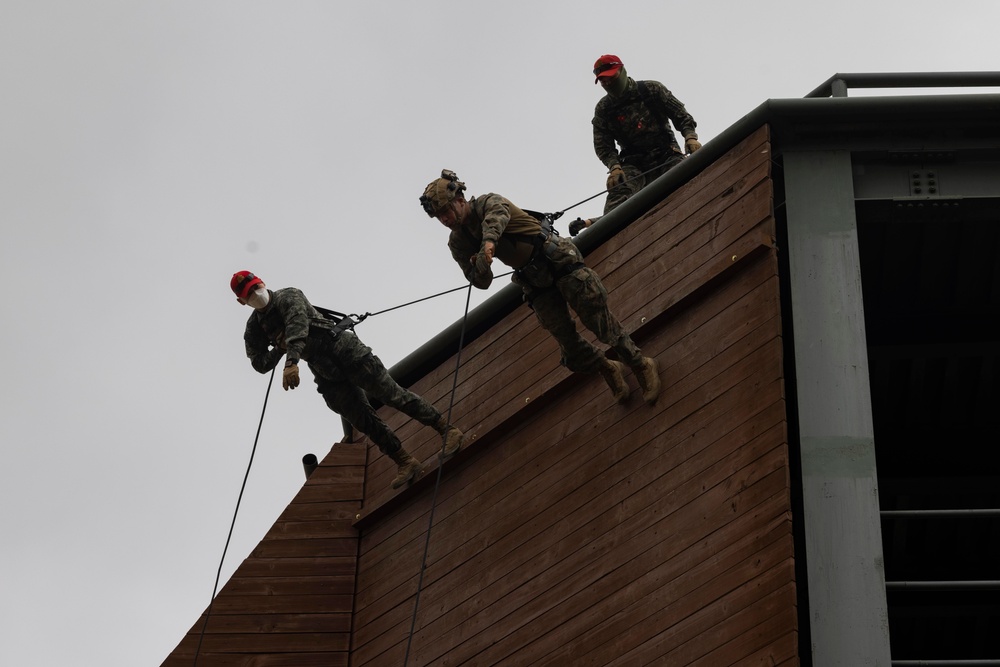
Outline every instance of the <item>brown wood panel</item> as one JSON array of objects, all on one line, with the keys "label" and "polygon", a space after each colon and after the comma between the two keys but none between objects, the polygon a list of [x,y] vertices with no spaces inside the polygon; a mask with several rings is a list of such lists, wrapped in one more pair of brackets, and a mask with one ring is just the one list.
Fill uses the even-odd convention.
[{"label": "brown wood panel", "polygon": [[[513,513],[517,508],[505,502],[503,512],[510,516],[500,518],[498,523],[489,518],[475,517],[467,520],[463,517],[459,524],[464,523],[464,527],[455,534],[462,536],[469,533],[469,526],[502,526],[506,520],[509,525],[517,526],[525,521]],[[556,428],[563,425],[576,423],[582,428],[594,426],[595,422],[590,416],[594,413],[588,410],[586,405],[585,409],[577,411],[569,415],[557,415],[556,420]],[[534,473],[513,469],[507,479],[517,482],[520,486],[514,487],[519,491],[526,490],[525,496],[531,498],[536,491],[530,486]],[[461,506],[467,510],[478,505],[485,505],[490,506],[494,499],[490,494],[489,489],[484,489],[482,484],[476,484],[470,490],[471,494],[480,494],[478,498],[470,498],[468,503]],[[446,542],[441,542],[437,538],[432,542],[431,567],[426,575],[433,578],[436,567],[435,563],[434,552],[440,548],[449,553],[454,557],[461,557],[461,551]],[[405,567],[391,567],[388,572],[380,573],[385,576],[376,575],[375,578],[380,585],[392,584],[391,577],[405,572],[408,577],[416,573],[411,570],[407,571]],[[543,447],[533,448],[529,444],[524,447],[524,451],[547,454],[550,458],[545,465],[546,469],[557,464],[561,454],[557,451],[553,452]],[[750,393],[750,400],[757,400],[763,395],[760,391],[755,391],[752,384],[750,391],[742,394]],[[680,438],[682,431],[670,424],[665,424],[664,428],[670,427]],[[732,412],[737,403],[732,407],[723,407],[722,414]],[[365,603],[359,593],[358,607],[361,611]],[[544,488],[547,483],[543,480],[537,484],[537,488]],[[472,549],[471,554],[478,547],[474,543],[465,548]],[[702,406],[704,399],[700,396],[697,400],[697,405]],[[538,530],[543,531],[548,529],[548,525],[542,524]],[[602,475],[605,468],[599,468],[595,474]],[[621,449],[617,449],[615,454],[620,456],[624,455]],[[640,406],[635,410],[646,411],[645,406]],[[707,410],[715,409],[714,404],[710,403]],[[536,464],[531,467],[542,469],[542,465]],[[497,484],[503,486],[504,480],[498,480]],[[732,375],[728,379],[732,382],[736,376]],[[744,396],[740,395],[737,400],[745,400]],[[718,424],[718,417],[713,417]],[[595,495],[601,491],[593,491]],[[434,535],[442,535],[439,531]],[[725,367],[724,362],[720,369]],[[715,372],[718,377],[723,377]],[[474,568],[476,563],[471,563]]]},{"label": "brown wood panel", "polygon": [[[769,157],[765,144],[759,139],[750,138],[696,177],[673,193],[659,205],[588,255],[588,262],[604,267],[602,275],[614,286],[621,284],[620,272],[628,273],[641,269],[643,256],[650,249],[658,249],[657,255],[670,250],[688,235],[703,225],[712,223],[714,218],[740,198],[744,192],[753,188],[767,173],[759,170],[768,163]],[[754,177],[748,180],[750,173],[755,173]]]},{"label": "brown wood panel", "polygon": [[333,557],[354,556],[357,552],[357,542],[356,538],[344,537],[346,538],[314,539],[265,539],[257,545],[251,553],[251,558],[275,558],[286,557],[290,558],[303,557]]},{"label": "brown wood panel", "polygon": [[360,505],[366,451],[363,445],[341,444],[335,445],[251,555],[241,564],[213,601],[209,614],[203,614],[163,665],[191,665],[200,643],[198,664],[207,667],[234,665],[273,666],[348,665],[348,658],[359,535],[350,523]]},{"label": "brown wood panel", "polygon": [[226,584],[225,591],[230,594],[241,595],[266,595],[270,596],[285,595],[353,595],[355,575],[351,573],[346,575],[320,576],[305,577],[300,575],[263,577],[249,577],[235,576]]},{"label": "brown wood panel", "polygon": [[[231,654],[213,654],[199,659],[198,663],[199,667],[348,667],[349,654],[345,651],[340,652],[306,653],[268,653],[258,652],[250,654],[237,655]],[[172,655],[163,663],[163,667],[191,667],[193,659],[194,646],[188,654]]]},{"label": "brown wood panel", "polygon": [[[517,621],[500,622],[505,629],[529,616],[531,622],[520,626],[518,631],[505,637],[503,642],[519,647],[519,658],[529,656],[524,647],[544,633],[546,629],[561,626],[579,616],[579,609],[590,609],[592,617],[609,617],[615,610],[612,597],[622,591],[627,591],[625,597],[618,600],[636,599],[645,594],[644,587],[636,583],[649,569],[666,560],[671,561],[684,573],[689,566],[680,555],[670,556],[671,550],[684,544],[683,537],[674,539],[670,545],[663,544],[663,533],[670,528],[655,525],[627,542],[623,537],[613,552],[590,555],[570,577],[564,573],[574,566],[575,556],[563,564],[555,564],[550,572],[531,578],[530,597],[516,612]],[[486,664],[493,664],[497,650],[491,644],[487,650],[478,654],[476,659]],[[546,576],[564,577],[557,587],[546,591],[540,590],[550,583]],[[561,644],[542,644],[534,648],[542,653],[547,653]],[[552,605],[541,613],[531,614],[530,610],[536,605]],[[642,540],[657,534],[655,542],[649,545]],[[647,611],[651,611],[654,607],[648,600],[642,606]],[[436,649],[442,643],[440,638],[431,642]],[[628,560],[634,553],[639,555]],[[777,509],[779,515],[784,511]]]},{"label": "brown wood panel", "polygon": [[[485,527],[492,527],[496,525],[505,525],[496,523],[492,517],[474,516],[466,521],[465,515],[481,506],[492,509],[496,503],[492,502],[496,498],[489,494],[489,490],[479,486],[480,499],[470,502],[461,518],[466,525]],[[460,553],[456,551],[456,546],[451,544],[447,540],[435,539],[432,545],[431,568],[427,575],[434,576],[434,568],[438,567],[434,562],[434,552],[440,549],[454,557],[461,557]],[[533,481],[527,477],[528,473],[513,472],[522,485],[520,489],[526,489],[525,497],[532,497],[536,489],[528,485]],[[514,509],[505,505],[503,511],[509,515],[498,519],[508,525],[518,525],[524,522],[520,516],[510,514]],[[558,463],[561,455],[558,451],[550,452],[540,448],[541,453],[548,454],[548,460],[544,467],[550,468]],[[539,489],[544,489],[548,482],[543,480],[534,485]],[[597,469],[597,474],[602,474],[607,464],[601,464],[598,458],[598,465],[604,466]],[[755,400],[761,397],[761,393],[752,391],[751,399]],[[467,539],[466,532],[458,532],[457,536]],[[359,594],[359,610],[365,605]],[[615,455],[624,456],[623,450],[618,449]],[[502,489],[502,479],[498,484],[497,488]],[[585,420],[587,414],[585,410],[581,419]],[[715,424],[723,424],[716,417]],[[586,426],[586,422],[581,420],[581,426]],[[380,579],[380,583],[386,583],[384,579]],[[534,467],[541,468],[537,463]],[[561,420],[558,424],[565,423]],[[474,543],[471,548],[476,548]],[[446,534],[441,538],[447,538]]]},{"label": "brown wood panel", "polygon": [[[490,414],[492,423],[480,424],[481,428],[498,428],[502,425],[505,431],[509,426],[503,419],[508,421],[514,416],[520,416],[517,409],[568,378],[571,374],[561,366],[551,367],[551,359],[547,362],[540,351],[541,346],[536,344],[525,344],[525,354],[510,357],[510,363],[517,362],[522,372],[512,376],[512,381],[497,387],[486,384],[479,389],[481,408]],[[770,234],[765,239],[753,234],[738,240],[707,265],[713,277],[702,280],[711,280],[730,271],[734,263],[733,257],[742,258],[751,254],[763,243],[770,243]],[[684,298],[701,286],[689,280],[688,291],[671,297],[674,301]],[[496,370],[492,369],[488,377],[510,375],[516,370],[512,364],[508,369]],[[377,508],[385,498],[373,500]],[[541,336],[549,337],[542,331]]]},{"label": "brown wood panel", "polygon": [[[775,607],[794,609],[795,591],[789,577],[793,566],[792,561],[784,561],[752,580],[704,606],[651,641],[607,664],[610,667],[656,664],[677,665],[719,665],[708,654],[722,644],[730,640],[730,634],[741,630],[750,623],[752,627],[772,613]],[[772,629],[771,643],[782,644],[794,637],[789,627]]]},{"label": "brown wood panel", "polygon": [[[707,514],[704,521],[687,526],[671,505],[677,498],[671,494],[645,511],[630,513],[623,511],[618,525],[609,529],[602,527],[592,541],[586,533],[582,545],[571,544],[563,554],[550,550],[538,556],[526,567],[510,574],[498,584],[504,593],[484,609],[481,598],[474,601],[471,608],[460,604],[445,615],[455,624],[441,635],[431,636],[438,626],[417,635],[416,640],[422,648],[438,653],[447,644],[463,643],[453,649],[464,659],[497,643],[499,627],[506,636],[517,628],[518,636],[527,638],[539,632],[544,625],[535,623],[575,594],[586,591],[596,581],[621,568],[619,575],[624,580],[631,580],[635,573],[624,567],[633,554],[656,548],[665,559],[691,539],[683,530],[703,531],[709,530],[735,511],[726,504],[734,502],[731,490],[721,484],[696,498],[679,501],[692,506],[684,511]],[[741,501],[753,506],[780,490],[773,486],[783,480],[763,473],[779,464],[783,457],[771,457],[772,464],[757,463],[746,477],[747,489],[743,490]],[[586,603],[601,604],[600,598],[584,595]],[[579,612],[575,607],[563,609],[563,617]],[[755,483],[757,474],[764,475],[761,482]],[[664,541],[664,535],[672,535],[671,539]]]},{"label": "brown wood panel", "polygon": [[[600,512],[596,511],[592,513],[595,514],[600,514]],[[429,595],[432,592],[430,591],[425,592]],[[445,606],[447,606],[446,604]]]},{"label": "brown wood panel", "polygon": [[[724,170],[705,178],[683,204],[691,209],[672,236],[669,225],[646,225],[654,243],[641,235],[618,234],[615,243],[649,246],[656,258],[644,266],[634,252],[620,265],[608,257],[618,305],[630,313],[675,308],[662,322],[647,314],[641,335],[644,349],[658,357],[667,380],[661,406],[609,406],[600,380],[559,377],[536,345],[520,364],[481,355],[476,369],[485,374],[501,365],[512,381],[494,389],[485,382],[463,384],[464,397],[483,402],[502,432],[447,476],[439,492],[418,621],[416,664],[508,661],[512,664],[559,664],[561,646],[592,636],[593,619],[580,621],[579,609],[593,609],[597,619],[627,618],[640,607],[656,619],[671,605],[678,582],[701,581],[700,590],[689,590],[680,623],[700,610],[705,587],[720,577],[690,550],[709,537],[692,534],[678,543],[683,528],[706,529],[718,538],[721,554],[734,542],[745,546],[759,537],[761,525],[772,525],[773,557],[792,562],[777,276],[775,254],[751,263],[762,270],[723,271],[730,253],[769,244],[773,229],[767,146],[749,141]],[[429,508],[424,491],[364,532],[359,570],[354,656],[356,665],[380,664],[399,655],[408,630]],[[752,611],[766,608],[764,593],[744,605],[747,629],[731,624],[707,642],[726,636],[731,649],[745,656],[795,641],[794,613],[770,631]],[[527,393],[522,380],[546,398],[545,409],[533,413],[513,401]],[[751,551],[731,576],[744,581],[765,561]],[[593,650],[607,659],[621,649],[606,634]],[[655,579],[664,551],[674,573],[670,579]],[[530,323],[520,318],[521,344],[531,339]],[[719,308],[710,304],[742,287],[743,292]],[[680,206],[664,206],[661,215],[679,217]],[[569,410],[559,402],[585,391]],[[786,588],[794,592],[793,573],[784,571]],[[663,608],[648,603],[658,592]],[[614,589],[601,589],[601,581],[615,582]],[[660,583],[651,590],[635,580]],[[713,276],[725,276],[725,282],[714,287]],[[567,467],[566,451],[577,455]],[[616,464],[628,472],[615,477]],[[768,518],[755,512],[768,506]]]},{"label": "brown wood panel", "polygon": [[[725,631],[710,637],[702,637],[708,644],[726,642],[691,666],[714,667],[721,664],[730,665],[775,664],[775,652],[787,657],[787,652],[794,647],[796,633],[789,630],[797,624],[795,585],[789,583],[781,589],[759,600],[738,615],[727,620]],[[752,623],[761,618],[765,619],[734,639],[726,641],[735,626]]]},{"label": "brown wood panel", "polygon": [[[625,612],[616,612],[599,599],[592,600],[581,591],[580,595],[546,616],[566,617],[571,623],[585,617],[594,620],[619,619],[613,634],[607,631],[594,636],[590,633],[575,635],[581,628],[571,626],[567,632],[562,625],[553,626],[545,616],[525,628],[537,635],[535,627],[554,628],[558,630],[541,635],[527,646],[514,634],[505,637],[501,643],[478,654],[476,660],[485,664],[508,665],[575,665],[586,664],[603,665],[641,645],[658,631],[676,621],[678,614],[683,613],[676,603],[681,597],[675,587],[689,583],[687,574],[681,571],[677,577],[650,593],[634,594],[630,597],[637,602]],[[709,583],[717,587],[729,586],[733,588],[780,559],[785,549],[780,545],[788,528],[778,525],[766,541],[757,544],[747,556],[728,570],[717,570]],[[716,568],[707,567],[697,574],[699,583]],[[601,582],[607,590],[613,590],[613,584]],[[501,659],[494,658],[497,653],[505,654]]]},{"label": "brown wood panel", "polygon": [[353,508],[349,510],[343,508],[338,511],[343,516],[333,519],[309,521],[285,521],[279,519],[268,534],[267,539],[275,540],[313,538],[346,537],[353,539],[357,536],[357,532],[353,525],[356,513]]},{"label": "brown wood panel", "polygon": [[330,575],[335,576],[355,573],[356,567],[356,559],[353,555],[349,557],[318,557],[296,558],[256,558],[245,560],[233,577],[269,577],[281,573],[287,576],[296,576],[305,577]]},{"label": "brown wood panel", "polygon": [[[344,520],[353,521],[356,516],[359,505],[351,506],[341,501],[329,501],[327,502],[293,502],[279,516],[278,521],[340,521]],[[350,531],[354,531],[353,524]]]},{"label": "brown wood panel", "polygon": [[206,654],[233,653],[243,654],[260,652],[265,653],[283,651],[288,653],[297,652],[335,652],[348,651],[349,633],[287,633],[277,634],[261,633],[239,634],[206,634],[201,643],[201,651]]},{"label": "brown wood panel", "polygon": [[[731,157],[718,163],[669,198],[667,204],[675,200],[683,201],[686,211],[696,212],[705,207],[705,200],[714,197],[720,201],[703,211],[704,216],[717,215],[741,199],[741,188],[760,182],[768,174],[769,154],[764,143],[768,133],[764,130],[750,137],[730,153]],[[557,346],[542,332],[538,332],[533,318],[522,308],[489,334],[489,345],[471,346],[472,350],[463,351],[464,362],[459,377],[474,377],[499,359],[503,360],[516,345],[521,349],[549,348],[550,353],[557,355]],[[615,266],[642,267],[649,265],[642,253],[648,253],[667,225],[655,225],[657,216],[656,211],[642,220],[650,228],[644,231],[642,224],[634,225],[611,240],[605,253],[623,249],[622,255],[629,258],[628,262],[611,262],[597,253],[588,262],[602,275],[609,290],[616,286],[611,271]],[[462,423],[459,417],[477,414],[497,416],[497,406],[510,406],[510,395],[496,396],[496,388],[464,382],[457,387],[453,420],[475,436],[496,425],[472,419],[473,425]],[[393,472],[391,462],[384,461],[371,472],[369,490],[375,495],[365,500],[366,507],[379,504],[395,494],[384,489]],[[493,377],[505,377],[511,394],[528,394],[522,387],[538,386],[536,377],[524,378],[523,369],[538,370],[537,361],[520,365],[521,374],[513,373],[505,366],[490,368]],[[409,449],[423,459],[438,450],[437,442],[428,448],[425,437],[412,442],[404,420],[393,424],[391,415],[383,414],[392,427],[397,429]],[[418,382],[413,389],[430,400],[436,399],[438,393]],[[737,180],[735,185],[719,177],[720,164],[736,170],[729,177]],[[766,197],[756,205],[764,217],[770,213],[770,189]],[[565,378],[567,372],[551,361],[542,368],[558,371],[554,383]],[[451,384],[445,376],[435,379],[437,390],[447,393]],[[723,229],[730,218],[722,217],[711,222],[713,230]],[[529,345],[521,343],[521,335],[531,335],[532,330],[541,335]],[[643,286],[654,285],[662,292],[664,287],[647,277],[637,278]],[[741,210],[729,217],[746,221],[747,212]],[[743,170],[756,168],[754,179],[748,179]],[[519,386],[509,380],[515,379],[531,380]],[[634,246],[619,248],[626,238]],[[715,252],[722,248],[722,240],[716,240]],[[441,367],[454,368],[452,360]],[[629,294],[633,290],[622,290],[620,294]]]},{"label": "brown wood panel", "polygon": [[[744,581],[746,568],[753,566],[759,551],[777,541],[786,540],[791,519],[787,512],[787,500],[783,494],[776,494],[757,507],[742,521],[735,521],[710,534],[673,558],[660,562],[629,584],[615,589],[601,582],[601,587],[608,589],[607,604],[602,602],[596,614],[578,614],[552,630],[545,636],[543,645],[518,652],[518,656],[549,652],[537,657],[539,664],[569,664],[575,657],[594,653],[617,656],[645,641],[676,621],[683,608],[683,600],[708,582],[731,576],[737,582]],[[757,530],[746,532],[747,521],[753,522]]]},{"label": "brown wood panel", "polygon": [[[767,179],[768,165],[756,164],[738,191],[731,189],[709,202],[693,217],[681,218],[680,213],[685,208],[672,209],[659,220],[654,217],[644,219],[643,224],[635,230],[634,237],[623,251],[635,251],[634,259],[607,273],[606,282],[612,290],[624,285],[637,274],[645,273],[653,268],[656,279],[651,284],[668,289],[677,278],[663,274],[680,260],[688,257],[693,249],[698,249],[715,239],[717,235],[728,235],[731,240],[740,233],[767,220],[771,214],[772,198],[770,183]],[[692,274],[691,269],[678,275]]]},{"label": "brown wood panel", "polygon": [[[538,443],[537,447],[526,447],[514,453],[505,448],[499,452],[503,465],[492,468],[495,472],[485,479],[474,479],[463,473],[464,487],[460,496],[451,500],[451,485],[442,489],[439,496],[436,516],[439,526],[454,510],[461,509],[465,515],[478,506],[494,507],[496,500],[485,491],[490,487],[515,481],[522,485],[531,479],[519,470],[521,466],[529,464],[532,458],[546,453],[545,442],[568,437],[578,429],[592,429],[602,422],[596,422],[591,419],[618,420],[623,409],[611,403],[600,380],[592,384],[594,398],[580,409],[570,414],[552,412],[554,422],[551,428],[534,437]],[[749,298],[744,295],[736,307],[737,322],[723,321],[716,326],[726,331],[725,335],[715,336],[701,333],[703,321],[699,324],[696,316],[686,316],[676,323],[692,331],[687,335],[697,340],[683,348],[682,363],[693,364],[699,359],[714,358],[727,346],[732,344],[734,333],[761,323],[765,309],[753,307],[759,298],[752,294]],[[396,533],[409,541],[422,539],[426,526],[426,517],[421,517],[408,533]],[[384,553],[398,554],[404,547],[404,541],[391,541],[384,545]],[[669,388],[669,396],[662,399],[663,403],[684,396],[683,387]],[[639,402],[633,402],[629,410],[645,413],[649,410]],[[722,294],[725,302],[729,302],[736,294],[741,290],[725,290]],[[485,527],[490,522],[477,520],[471,525]],[[547,467],[553,465],[559,454],[553,452]],[[363,579],[367,569],[363,561],[359,571]],[[704,348],[701,354],[696,354],[696,343]],[[486,452],[487,464],[495,457]],[[673,375],[686,375],[690,371],[684,370]],[[359,585],[359,592],[365,588],[363,580]],[[747,327],[737,325],[744,322],[751,322]],[[470,535],[467,528],[460,535]],[[364,605],[363,599],[359,599],[359,607]]]},{"label": "brown wood panel", "polygon": [[217,596],[212,608],[212,615],[241,613],[252,614],[323,613],[352,612],[352,595],[315,595],[291,594],[278,596],[227,594]]},{"label": "brown wood panel", "polygon": [[204,626],[205,633],[249,633],[260,632],[264,633],[287,632],[349,632],[351,628],[351,613],[342,613],[314,614],[299,613],[287,614],[212,614],[206,627],[204,614],[189,634],[199,636]]},{"label": "brown wood panel", "polygon": [[[664,630],[660,634],[631,651],[621,654],[610,662],[598,663],[610,667],[627,667],[639,664],[667,664],[690,665],[718,646],[719,636],[712,637],[711,632],[726,632],[727,622],[731,616],[773,593],[791,590],[793,563],[789,560],[784,560],[758,576],[716,598],[699,600],[696,605],[688,605],[685,610],[693,612]],[[752,614],[746,617],[752,620],[758,619],[758,615]],[[712,593],[706,590],[706,596]]]}]

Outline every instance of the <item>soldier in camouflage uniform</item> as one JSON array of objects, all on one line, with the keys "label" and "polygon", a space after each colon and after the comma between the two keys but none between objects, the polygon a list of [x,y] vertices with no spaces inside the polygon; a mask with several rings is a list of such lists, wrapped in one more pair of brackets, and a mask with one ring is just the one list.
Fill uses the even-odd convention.
[{"label": "soldier in camouflage uniform", "polygon": [[515,269],[512,280],[521,287],[539,322],[560,344],[563,365],[575,372],[601,374],[618,402],[626,402],[630,390],[623,377],[623,363],[608,359],[581,336],[569,312],[571,306],[586,327],[604,343],[611,346],[636,375],[646,401],[652,405],[659,394],[660,381],[655,360],[644,356],[607,306],[607,293],[598,275],[586,265],[577,246],[503,197],[493,193],[466,200],[463,193],[465,186],[452,171],[442,170],[442,176],[427,185],[420,203],[430,217],[435,217],[451,230],[448,244],[453,258],[473,286],[482,289],[489,288],[493,278],[491,266],[494,256]]},{"label": "soldier in camouflage uniform", "polygon": [[366,394],[437,430],[444,438],[443,459],[451,458],[461,447],[463,433],[453,426],[427,401],[397,384],[376,355],[347,327],[324,318],[310,303],[302,292],[294,287],[268,291],[263,281],[247,270],[232,275],[231,287],[239,303],[253,307],[254,311],[247,320],[244,336],[246,352],[253,368],[260,373],[269,372],[284,355],[283,387],[286,391],[299,385],[298,361],[304,358],[312,372],[318,391],[324,398],[329,408],[344,417],[356,428],[370,437],[384,454],[398,464],[398,473],[391,485],[395,489],[413,481],[422,471],[422,465],[403,448],[397,436],[377,414],[368,401]]},{"label": "soldier in camouflage uniform", "polygon": [[[592,122],[594,148],[598,158],[607,166],[609,173],[606,185],[609,191],[604,210],[605,215],[684,159],[670,123],[685,137],[685,152],[689,155],[700,148],[695,121],[682,104],[664,85],[656,81],[636,81],[629,77],[620,59],[613,55],[603,55],[594,63],[595,84],[599,82],[607,93],[597,104]],[[573,236],[595,220],[577,220],[570,225],[570,232]]]}]

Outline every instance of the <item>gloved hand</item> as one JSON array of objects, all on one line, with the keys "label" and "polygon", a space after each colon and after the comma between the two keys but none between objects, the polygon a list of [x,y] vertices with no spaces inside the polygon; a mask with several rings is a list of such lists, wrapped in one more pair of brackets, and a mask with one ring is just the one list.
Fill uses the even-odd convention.
[{"label": "gloved hand", "polygon": [[590,220],[585,220],[579,217],[570,223],[568,228],[570,235],[575,237],[577,235],[584,229],[589,226]]},{"label": "gloved hand", "polygon": [[492,274],[490,267],[491,260],[483,251],[475,255],[474,262],[475,272],[477,276],[485,277]]},{"label": "gloved hand", "polygon": [[300,381],[299,374],[299,370],[297,364],[292,364],[284,367],[282,381],[284,390],[294,389],[298,386]]},{"label": "gloved hand", "polygon": [[472,275],[468,276],[471,283],[476,287],[480,289],[487,289],[491,285],[493,277],[492,271],[490,267],[490,262],[482,251],[470,257],[470,264],[473,266]]},{"label": "gloved hand", "polygon": [[282,331],[277,334],[274,344],[277,348],[284,350],[288,350],[287,349],[284,338],[284,331]]},{"label": "gloved hand", "polygon": [[690,155],[701,148],[702,144],[696,139],[692,138],[685,139],[685,152]]},{"label": "gloved hand", "polygon": [[483,245],[482,253],[485,257],[487,265],[491,265],[493,260],[495,249],[495,244],[491,241],[486,241]]},{"label": "gloved hand", "polygon": [[625,182],[625,174],[620,165],[616,165],[611,168],[606,184],[608,190],[609,190],[616,186]]}]

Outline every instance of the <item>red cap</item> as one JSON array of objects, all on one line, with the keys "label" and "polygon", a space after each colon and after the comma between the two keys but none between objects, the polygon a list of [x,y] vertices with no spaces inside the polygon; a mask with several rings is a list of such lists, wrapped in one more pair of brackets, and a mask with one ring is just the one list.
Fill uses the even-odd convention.
[{"label": "red cap", "polygon": [[249,271],[241,271],[234,274],[231,280],[231,289],[240,299],[245,299],[253,287],[258,284],[263,284],[262,280]]},{"label": "red cap", "polygon": [[595,84],[599,82],[601,78],[615,76],[623,65],[620,59],[615,55],[606,54],[601,56],[594,64]]}]

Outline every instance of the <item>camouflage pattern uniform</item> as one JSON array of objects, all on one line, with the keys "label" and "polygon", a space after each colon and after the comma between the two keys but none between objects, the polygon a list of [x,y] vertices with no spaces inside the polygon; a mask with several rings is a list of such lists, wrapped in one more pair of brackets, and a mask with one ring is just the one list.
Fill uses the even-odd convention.
[{"label": "camouflage pattern uniform", "polygon": [[[603,354],[581,336],[569,312],[570,307],[576,312],[583,324],[603,342],[616,350],[622,361],[631,366],[642,364],[641,352],[607,307],[607,293],[598,275],[584,264],[583,257],[574,243],[553,233],[545,242],[540,222],[500,195],[492,193],[469,200],[471,210],[463,225],[451,231],[448,243],[452,256],[472,284],[481,289],[489,287],[493,278],[492,271],[479,254],[486,240],[495,243],[495,257],[516,270],[512,280],[521,287],[539,322],[560,344],[563,365],[575,372],[597,373],[602,364]],[[480,258],[474,265],[469,258],[475,255]]]},{"label": "camouflage pattern uniform", "polygon": [[247,321],[244,337],[246,352],[254,369],[263,374],[274,368],[284,355],[289,361],[302,359],[306,361],[314,377],[318,392],[323,396],[329,408],[344,417],[356,428],[370,437],[384,454],[391,456],[402,449],[401,441],[369,404],[367,394],[428,426],[435,426],[442,418],[441,414],[424,399],[397,384],[376,355],[351,331],[334,332],[335,323],[322,317],[301,291],[294,287],[270,291],[270,302],[263,311],[254,310]]},{"label": "camouflage pattern uniform", "polygon": [[[649,96],[643,96],[636,81],[629,77],[624,92],[618,96],[607,94],[598,101],[592,122],[594,146],[598,158],[610,169],[618,163],[625,173],[626,183],[610,189],[604,210],[605,215],[658,177],[683,160],[683,155],[669,122],[687,139],[697,139],[696,122],[683,105],[663,84],[655,81],[643,81]],[[616,143],[622,148],[619,154]]]}]

